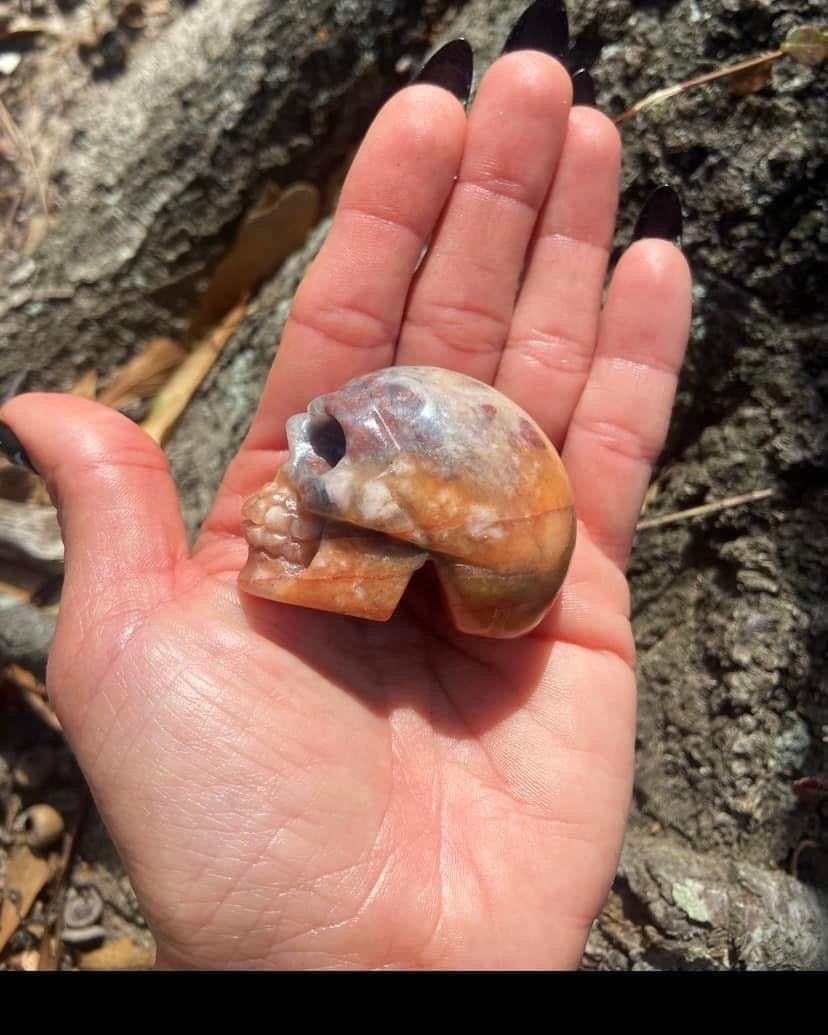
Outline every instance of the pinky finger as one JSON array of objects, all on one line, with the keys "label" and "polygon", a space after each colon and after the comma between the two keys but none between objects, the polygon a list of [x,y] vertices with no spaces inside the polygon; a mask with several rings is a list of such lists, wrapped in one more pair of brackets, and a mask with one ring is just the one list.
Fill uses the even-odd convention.
[{"label": "pinky finger", "polygon": [[564,446],[563,457],[572,481],[578,514],[593,540],[622,569],[626,566],[640,509],[653,466],[664,445],[689,334],[691,301],[690,271],[680,250],[665,240],[647,239],[635,242],[618,263],[609,288],[589,377],[576,407]]}]

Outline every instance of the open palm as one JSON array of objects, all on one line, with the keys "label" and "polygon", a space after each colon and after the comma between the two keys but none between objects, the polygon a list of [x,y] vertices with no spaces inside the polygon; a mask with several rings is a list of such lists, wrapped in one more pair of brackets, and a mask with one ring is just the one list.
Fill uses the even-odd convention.
[{"label": "open palm", "polygon": [[[554,58],[527,50],[502,56],[486,73],[469,114],[447,90],[419,83],[397,93],[379,113],[352,166],[327,241],[299,290],[256,416],[193,551],[189,550],[164,455],[135,425],[111,410],[74,397],[31,394],[14,399],[2,412],[45,477],[59,509],[66,546],[66,582],[48,678],[50,693],[154,932],[162,967],[574,967],[615,872],[630,798],[635,722],[634,655],[624,568],[652,463],[662,445],[688,333],[690,278],[680,251],[664,240],[640,240],[623,255],[601,305],[618,192],[620,145],[616,130],[597,110],[571,106],[570,78]],[[579,520],[577,547],[563,592],[541,627],[518,641],[495,641],[454,634],[425,578],[416,580],[394,617],[382,625],[241,596],[235,581],[248,553],[239,528],[241,502],[273,475],[284,456],[286,418],[358,374],[394,363],[426,363],[455,369],[492,383],[527,409],[561,451],[572,482]]]}]

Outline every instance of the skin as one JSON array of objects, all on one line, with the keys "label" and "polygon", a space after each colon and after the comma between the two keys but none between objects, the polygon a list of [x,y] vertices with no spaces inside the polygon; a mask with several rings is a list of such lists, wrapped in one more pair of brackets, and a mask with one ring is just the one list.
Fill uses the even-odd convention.
[{"label": "skin", "polygon": [[[259,407],[194,548],[189,550],[165,456],[139,428],[116,412],[77,397],[20,395],[1,410],[50,486],[66,542],[66,579],[47,687],[154,933],[161,968],[573,968],[579,964],[586,938],[612,882],[627,821],[633,770],[636,694],[626,566],[640,504],[666,432],[689,330],[691,277],[681,253],[665,240],[643,239],[627,249],[602,296],[619,186],[620,140],[606,116],[571,104],[570,79],[554,58],[525,51],[502,56],[486,73],[468,117],[451,93],[429,84],[406,87],[382,108],[355,158],[328,239],[299,290]],[[560,450],[572,482],[579,518],[577,547],[564,589],[543,625],[523,640],[500,642],[455,635],[435,603],[428,577],[418,579],[393,619],[381,625],[241,596],[235,581],[248,553],[239,531],[240,506],[282,463],[285,418],[357,375],[395,362],[437,364],[490,381],[530,412]],[[429,254],[414,274],[423,244],[430,239]]]}]

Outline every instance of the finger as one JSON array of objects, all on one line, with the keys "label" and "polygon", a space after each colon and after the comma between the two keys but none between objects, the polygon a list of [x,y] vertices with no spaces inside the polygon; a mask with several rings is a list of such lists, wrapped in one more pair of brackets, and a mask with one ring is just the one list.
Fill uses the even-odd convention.
[{"label": "finger", "polygon": [[34,468],[43,476],[58,511],[65,550],[65,573],[58,635],[79,646],[91,628],[114,621],[127,623],[139,620],[178,587],[181,563],[188,557],[187,541],[175,489],[164,453],[139,427],[112,409],[75,396],[33,393],[18,396],[3,407],[0,416],[19,439]]},{"label": "finger", "polygon": [[396,363],[431,364],[452,368],[484,380],[492,380],[506,335],[527,247],[540,208],[554,174],[566,130],[571,94],[570,77],[556,60],[540,52],[524,51],[501,57],[484,76],[470,112],[466,146],[458,179],[412,289],[396,356]]},{"label": "finger", "polygon": [[299,288],[253,422],[237,457],[231,462],[195,548],[198,553],[217,536],[237,535],[242,500],[273,475],[286,443],[285,422],[290,415],[303,411],[314,396],[333,390],[360,373],[391,363],[406,297],[421,251],[439,216],[459,166],[465,135],[465,116],[461,102],[448,90],[434,84],[417,84],[399,92],[384,106],[367,133],[349,172],[327,240]]},{"label": "finger", "polygon": [[593,109],[581,107],[571,110],[565,143],[555,180],[542,213],[495,384],[534,417],[559,449],[588,374],[597,337],[601,299],[615,220],[620,172],[621,148],[619,134],[608,118]]},{"label": "finger", "polygon": [[410,280],[455,179],[465,138],[465,116],[461,102],[447,89],[434,84],[418,84],[400,91],[379,112],[356,156],[342,190],[336,215],[324,245],[298,291],[249,433],[228,470],[195,548],[198,553],[216,537],[238,534],[239,513],[245,497],[273,475],[286,444],[285,423],[290,415],[303,411],[314,396],[336,389],[356,375],[391,363]]},{"label": "finger", "polygon": [[577,511],[594,540],[621,569],[626,565],[636,524],[653,465],[663,447],[689,333],[691,284],[688,266],[679,249],[667,242],[648,238],[633,244],[620,260],[611,281],[601,322],[598,345],[584,391],[575,409],[562,454],[572,482]]},{"label": "finger", "polygon": [[400,91],[384,106],[372,125],[352,165],[342,191],[336,215],[324,245],[297,292],[281,343],[245,446],[250,449],[283,448],[285,419],[305,408],[311,397],[334,389],[359,374],[391,363],[410,281],[424,245],[437,220],[458,170],[465,134],[465,115],[461,104],[449,91],[435,85],[416,85]]}]

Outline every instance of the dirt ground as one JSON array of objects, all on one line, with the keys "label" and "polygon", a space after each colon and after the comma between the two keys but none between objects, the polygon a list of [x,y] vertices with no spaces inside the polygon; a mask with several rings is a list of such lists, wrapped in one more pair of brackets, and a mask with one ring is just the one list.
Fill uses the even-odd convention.
[{"label": "dirt ground", "polygon": [[[825,133],[828,128],[825,65],[809,67],[785,57],[760,89],[740,95],[721,82],[686,92],[623,124],[625,155],[617,241],[623,245],[643,200],[655,185],[668,181],[681,192],[685,213],[684,249],[695,277],[692,337],[666,449],[654,477],[641,519],[680,516],[639,530],[630,571],[640,678],[636,785],[628,839],[615,887],[587,947],[585,969],[803,969],[828,967],[828,544],[828,340],[824,286],[828,240]],[[29,913],[0,954],[0,969],[36,967],[57,917],[63,929],[60,967],[147,967],[152,961],[152,942],[127,879],[60,733],[51,724],[35,682],[18,668],[8,672],[0,696],[0,888],[9,886],[9,865],[30,805],[51,805],[62,818],[65,832],[31,858],[47,857],[53,874],[47,882],[34,861],[17,860],[14,881],[44,882]],[[0,138],[0,257],[8,269],[36,251],[62,216],[61,156],[73,148],[72,115],[88,92],[122,82],[158,37],[199,2],[85,3],[0,3],[0,97],[7,117]],[[614,117],[653,91],[776,48],[796,26],[819,23],[823,5],[807,0],[572,0],[573,63],[588,64],[598,87],[598,106]],[[325,221],[262,290],[258,315],[231,342],[172,436],[168,449],[192,531],[240,437],[270,358],[292,292],[325,233]],[[475,48],[477,75],[494,56],[522,5],[472,0],[449,11],[431,43],[464,34]],[[26,493],[32,486],[0,470],[0,491]],[[416,67],[422,53],[394,55],[401,74]],[[726,505],[689,516],[682,512],[724,501]],[[334,159],[315,185],[325,191]],[[86,354],[75,362],[75,377],[85,371]],[[154,329],[175,336],[182,324]]]}]

